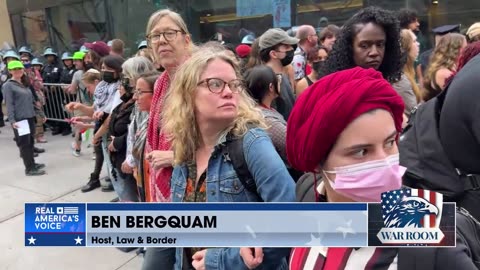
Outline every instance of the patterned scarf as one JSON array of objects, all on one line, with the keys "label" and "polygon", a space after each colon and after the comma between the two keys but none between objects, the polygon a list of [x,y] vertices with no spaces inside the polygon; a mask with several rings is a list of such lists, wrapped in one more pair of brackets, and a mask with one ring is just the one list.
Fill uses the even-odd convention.
[{"label": "patterned scarf", "polygon": [[94,94],[94,100],[95,98],[94,107],[95,111],[102,111],[110,113],[111,108],[114,95],[118,88],[120,84],[120,82],[119,81],[111,83],[110,84],[104,81],[101,81],[96,87]]},{"label": "patterned scarf", "polygon": [[[147,142],[145,149],[145,153],[148,153],[152,151],[159,150],[164,151],[171,150],[171,145],[167,140],[166,136],[161,130],[161,113],[162,111],[164,98],[170,84],[170,78],[167,72],[164,72],[156,81],[150,112],[150,116],[148,121]],[[152,202],[161,202],[170,201],[170,180],[172,173],[172,167],[166,168],[158,170],[154,170],[150,165],[150,177],[148,185],[150,185],[150,198],[146,198],[147,201]]]}]

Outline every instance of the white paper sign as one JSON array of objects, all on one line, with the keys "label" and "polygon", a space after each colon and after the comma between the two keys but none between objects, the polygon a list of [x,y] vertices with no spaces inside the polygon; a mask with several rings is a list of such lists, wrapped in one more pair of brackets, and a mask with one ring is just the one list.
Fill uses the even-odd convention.
[{"label": "white paper sign", "polygon": [[30,134],[30,129],[29,125],[28,120],[21,120],[23,121],[16,122],[17,128],[17,129],[19,136],[23,136],[29,134]]}]

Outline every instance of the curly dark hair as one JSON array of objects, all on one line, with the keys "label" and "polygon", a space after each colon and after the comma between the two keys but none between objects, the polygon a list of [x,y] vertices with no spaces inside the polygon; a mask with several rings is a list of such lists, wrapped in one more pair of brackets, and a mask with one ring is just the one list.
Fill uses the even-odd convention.
[{"label": "curly dark hair", "polygon": [[408,9],[400,9],[397,14],[397,17],[399,21],[401,29],[408,29],[409,24],[414,22],[418,20],[418,16],[416,12],[416,11]]},{"label": "curly dark hair", "polygon": [[400,30],[398,21],[396,17],[392,12],[376,7],[368,7],[361,10],[348,20],[344,25],[326,61],[325,68],[325,74],[330,74],[339,71],[352,68],[356,66],[353,56],[353,41],[355,36],[360,32],[361,28],[356,26],[363,24],[373,23],[382,27],[386,34],[386,40],[384,57],[379,69],[385,79],[391,82],[395,82],[400,79],[402,71],[402,56],[400,44]]}]

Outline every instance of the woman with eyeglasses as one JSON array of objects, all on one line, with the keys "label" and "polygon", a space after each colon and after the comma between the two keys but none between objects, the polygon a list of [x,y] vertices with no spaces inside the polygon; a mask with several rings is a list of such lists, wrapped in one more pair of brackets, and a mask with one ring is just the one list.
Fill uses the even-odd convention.
[{"label": "woman with eyeglasses", "polygon": [[[140,110],[139,106],[134,106],[130,117],[131,121],[128,128],[126,151],[126,156],[121,166],[121,171],[126,174],[133,174],[135,178],[134,169],[138,167],[141,162],[133,156],[133,146],[136,141],[136,136],[143,124],[145,127],[148,120],[148,111]],[[122,67],[122,84],[126,88],[132,85],[136,85],[137,79],[146,74],[150,74],[156,70],[152,62],[148,59],[144,57],[139,56],[137,57],[132,57],[125,62]],[[140,201],[145,201],[144,196],[140,196]],[[136,98],[134,94],[132,98]],[[152,91],[153,93],[153,86]]]},{"label": "woman with eyeglasses", "polygon": [[[145,144],[146,140],[148,118],[153,96],[153,91],[155,83],[159,76],[159,72],[151,71],[151,72],[140,75],[136,82],[136,89],[133,97],[136,102],[136,106],[135,109],[136,113],[129,127],[129,135],[127,149],[127,158],[122,166],[122,171],[127,172],[131,170],[137,182],[137,188],[140,201],[145,202],[145,184],[144,171],[146,164],[144,157]],[[132,160],[129,160],[129,152]]]},{"label": "woman with eyeglasses", "polygon": [[[156,81],[150,110],[145,147],[145,155],[146,165],[144,170],[145,186],[145,200],[148,202],[166,202],[170,201],[170,180],[172,171],[173,155],[173,151],[160,122],[160,115],[163,109],[164,98],[170,85],[171,79],[180,65],[190,56],[194,46],[185,22],[179,14],[167,9],[163,9],[158,11],[151,15],[147,24],[146,32],[148,45],[152,50],[158,65],[166,69]],[[174,262],[175,249],[163,248],[147,248],[142,270],[153,269],[171,269]]]},{"label": "woman with eyeglasses", "polygon": [[[248,96],[240,76],[240,69],[235,61],[222,50],[215,50],[211,48],[202,48],[181,66],[176,74],[166,98],[162,118],[163,129],[171,140],[174,151],[174,168],[171,180],[172,192],[171,197],[173,202],[294,202],[294,182],[264,129],[266,125],[263,117],[252,98]],[[245,269],[238,248],[200,248],[177,248],[175,269]],[[287,269],[286,259],[289,249],[275,248],[271,249],[265,248],[263,269]],[[235,169],[232,160],[236,160],[243,155],[245,164],[255,183],[255,190],[246,187]],[[241,143],[237,153],[228,147],[233,143]]]},{"label": "woman with eyeglasses", "polygon": [[166,9],[155,12],[151,17],[147,25],[147,42],[152,49],[156,59],[165,70],[157,81],[155,86],[147,132],[146,154],[146,158],[149,164],[145,175],[148,179],[146,189],[146,200],[149,202],[161,202],[170,201],[170,181],[172,169],[173,157],[173,152],[160,123],[160,115],[162,111],[164,97],[170,85],[170,82],[179,66],[190,56],[194,46],[192,42],[190,34],[184,21],[179,14]]}]

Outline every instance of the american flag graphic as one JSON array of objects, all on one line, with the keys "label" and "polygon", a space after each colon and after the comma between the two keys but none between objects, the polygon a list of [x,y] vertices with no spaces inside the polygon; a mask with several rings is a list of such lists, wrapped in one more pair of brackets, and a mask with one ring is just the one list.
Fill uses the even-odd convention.
[{"label": "american flag graphic", "polygon": [[64,207],[64,214],[69,215],[67,214],[76,215],[78,214],[78,207]]},{"label": "american flag graphic", "polygon": [[443,199],[443,195],[440,193],[422,189],[418,189],[402,188],[404,189],[395,190],[383,193],[382,194],[382,216],[384,220],[387,216],[392,214],[391,211],[394,211],[399,208],[398,205],[412,198],[419,197],[424,199],[434,206],[438,209],[438,214],[427,214],[422,217],[420,221],[419,227],[426,228],[439,228],[442,214]]}]

